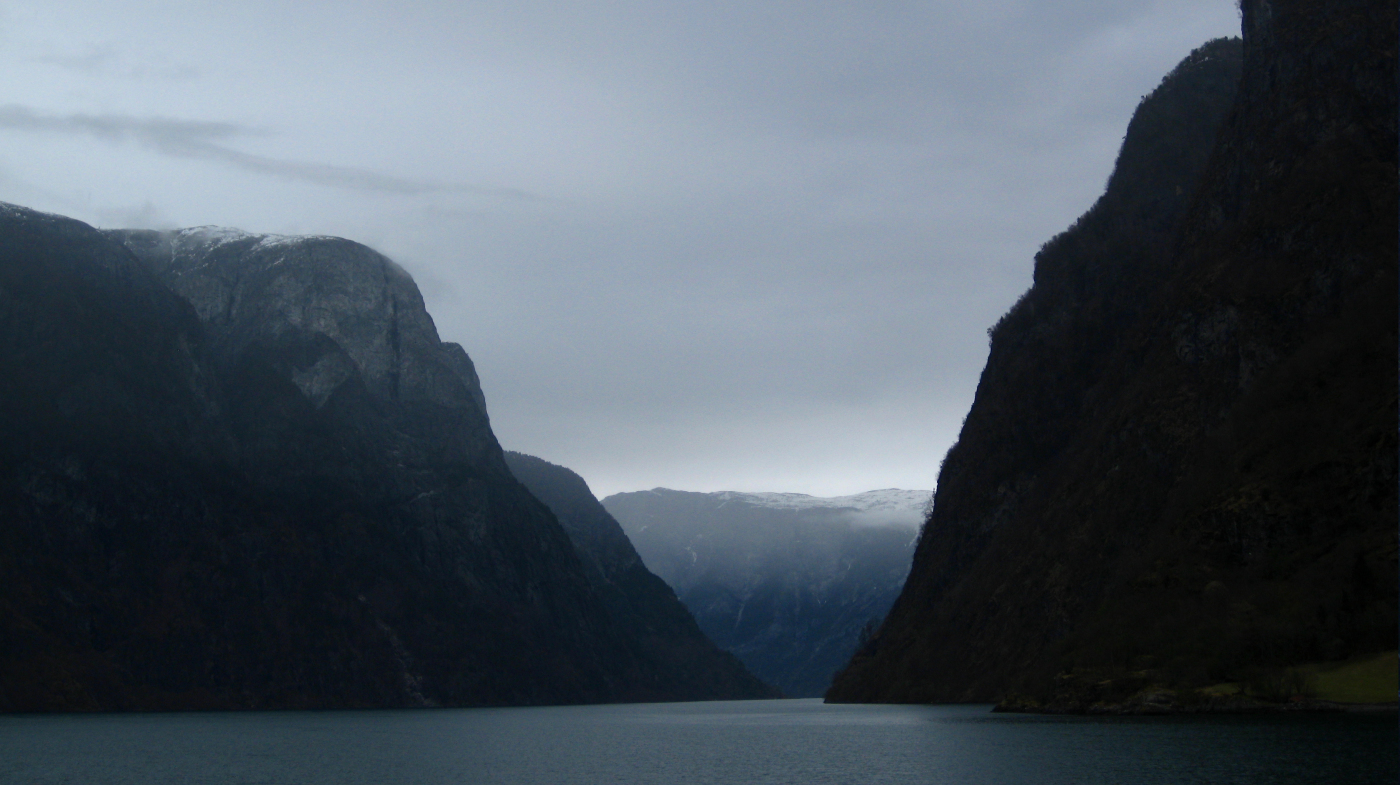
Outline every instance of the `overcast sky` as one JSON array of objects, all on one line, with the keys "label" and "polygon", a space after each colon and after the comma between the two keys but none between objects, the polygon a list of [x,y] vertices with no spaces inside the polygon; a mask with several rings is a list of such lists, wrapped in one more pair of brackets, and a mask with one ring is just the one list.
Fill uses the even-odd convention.
[{"label": "overcast sky", "polygon": [[576,469],[600,495],[657,487],[843,495],[883,487],[930,488],[970,405],[987,349],[986,331],[1029,285],[1034,251],[1091,205],[1103,187],[1133,108],[1178,61],[1207,39],[1239,33],[1233,0],[650,2],[411,1],[0,2],[0,199],[110,227],[234,226],[255,232],[337,234],[374,246],[414,274],[443,338],[462,343],[476,363],[501,444]]}]

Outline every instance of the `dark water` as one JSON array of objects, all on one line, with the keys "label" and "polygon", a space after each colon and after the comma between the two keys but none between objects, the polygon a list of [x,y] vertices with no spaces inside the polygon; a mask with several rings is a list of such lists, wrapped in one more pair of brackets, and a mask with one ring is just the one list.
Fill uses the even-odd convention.
[{"label": "dark water", "polygon": [[241,784],[322,783],[509,783],[513,785],[633,783],[898,783],[902,785],[1004,783],[1260,784],[1265,783],[1396,783],[1400,776],[1396,714],[1165,718],[1069,718],[990,714],[987,707],[826,706],[815,700],[388,712],[240,713],[0,717],[0,783],[237,783]]}]

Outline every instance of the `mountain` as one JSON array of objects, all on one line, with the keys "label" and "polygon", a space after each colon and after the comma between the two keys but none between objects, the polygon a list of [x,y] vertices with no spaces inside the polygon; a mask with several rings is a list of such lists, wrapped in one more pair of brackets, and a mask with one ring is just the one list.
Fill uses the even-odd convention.
[{"label": "mountain", "polygon": [[735,656],[720,649],[702,633],[695,620],[668,585],[648,570],[618,523],[598,501],[580,476],[565,468],[525,454],[505,452],[506,462],[516,477],[554,513],[580,555],[586,575],[617,626],[624,631],[636,658],[650,669],[644,682],[653,688],[649,700],[745,699],[779,697],[781,693],[756,679]]},{"label": "mountain", "polygon": [[1365,0],[1244,0],[1243,43],[1217,40],[1191,53],[1136,110],[1104,197],[1037,256],[1033,287],[992,330],[990,355],[958,442],[947,454],[907,584],[883,626],[834,681],[828,700],[917,702],[994,701],[1016,693],[1016,706],[1071,711],[1130,702],[1150,688],[1183,705],[1210,697],[1200,687],[1396,647],[1397,235],[1395,5]]},{"label": "mountain", "polygon": [[555,515],[515,480],[491,431],[476,373],[462,347],[440,341],[413,280],[398,266],[366,247],[338,238],[285,238],[209,228],[164,232],[100,232],[70,219],[3,204],[0,208],[0,605],[0,711],[349,707],[569,703],[651,699],[654,666],[614,620]]},{"label": "mountain", "polygon": [[601,503],[619,522],[647,566],[670,585],[710,639],[738,656],[751,671],[793,697],[815,697],[824,693],[833,672],[850,657],[867,625],[882,618],[898,593],[910,565],[915,529],[930,494],[926,491],[885,490],[832,499],[780,493],[694,493],[660,489],[609,496]]}]

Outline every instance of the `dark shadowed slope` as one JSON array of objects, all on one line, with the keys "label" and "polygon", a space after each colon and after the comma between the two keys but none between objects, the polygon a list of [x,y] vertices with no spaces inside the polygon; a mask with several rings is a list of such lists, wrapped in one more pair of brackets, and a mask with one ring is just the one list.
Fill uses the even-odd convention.
[{"label": "dark shadowed slope", "polygon": [[68,219],[5,205],[0,208],[0,696],[0,710],[336,707],[542,703],[625,700],[651,694],[636,685],[646,669],[612,620],[554,515],[512,477],[489,427],[475,374],[461,347],[441,343],[409,276],[364,246],[332,238],[269,238],[222,230],[104,233]]},{"label": "dark shadowed slope", "polygon": [[720,646],[737,654],[752,671],[794,697],[817,697],[825,691],[834,672],[848,660],[866,626],[883,618],[899,592],[910,565],[916,524],[927,501],[928,492],[888,490],[831,500],[793,494],[698,493],[656,489],[610,496],[603,503],[616,516],[650,568],[671,585],[705,631]]},{"label": "dark shadowed slope", "polygon": [[[1396,10],[1393,3],[1245,0],[1242,78],[1232,104],[1239,45],[1216,41],[1189,57],[1138,109],[1104,199],[1038,255],[1034,286],[993,331],[991,353],[959,442],[948,454],[907,586],[881,631],[836,680],[827,699],[843,701],[990,701],[1017,690],[1072,711],[1149,681],[1185,687],[1246,677],[1257,670],[1395,648],[1396,635]],[[1056,673],[1091,675],[1059,683],[1107,685],[1056,695]]]},{"label": "dark shadowed slope", "polygon": [[538,498],[552,510],[576,547],[586,574],[646,672],[641,682],[652,692],[647,700],[749,699],[779,697],[778,691],[755,678],[736,657],[718,648],[701,631],[693,617],[666,583],[648,570],[620,526],[592,494],[583,478],[570,470],[522,453],[508,452],[504,455],[513,474]]}]

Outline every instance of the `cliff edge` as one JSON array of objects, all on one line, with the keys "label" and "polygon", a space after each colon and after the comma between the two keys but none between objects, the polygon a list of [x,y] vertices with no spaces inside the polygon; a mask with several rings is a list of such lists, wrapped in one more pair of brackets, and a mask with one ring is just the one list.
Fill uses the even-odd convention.
[{"label": "cliff edge", "polygon": [[1394,649],[1396,637],[1397,326],[1396,9],[1391,3],[1244,0],[1242,59],[1230,64],[1232,43],[1215,41],[1188,57],[1137,110],[1104,198],[1037,256],[1034,285],[992,331],[991,353],[963,431],[945,461],[906,588],[878,633],[837,676],[827,700],[915,702],[995,701],[1014,693],[1053,703],[1057,681],[1108,683],[1119,677],[1186,688],[1251,678],[1249,674]]},{"label": "cliff edge", "polygon": [[275,237],[207,227],[173,232],[99,231],[77,221],[0,204],[0,588],[0,711],[258,709],[549,704],[653,699],[659,694],[632,634],[616,624],[559,521],[511,475],[489,424],[477,376],[462,347],[440,341],[413,280],[398,266],[365,246],[337,238]]}]

